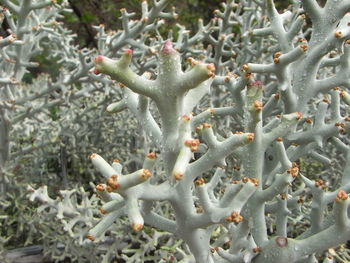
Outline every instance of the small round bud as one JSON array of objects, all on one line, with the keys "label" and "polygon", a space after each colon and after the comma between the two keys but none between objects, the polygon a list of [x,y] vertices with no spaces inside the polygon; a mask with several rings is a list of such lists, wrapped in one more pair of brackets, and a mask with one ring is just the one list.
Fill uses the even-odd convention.
[{"label": "small round bud", "polygon": [[177,181],[181,180],[184,175],[183,173],[174,173],[173,176]]},{"label": "small round bud", "polygon": [[200,178],[195,181],[196,186],[202,186],[206,183],[205,182],[203,178]]},{"label": "small round bud", "polygon": [[95,237],[90,234],[89,234],[86,236],[89,240],[94,241],[95,239]]},{"label": "small round bud", "polygon": [[152,153],[148,153],[146,157],[149,159],[156,159],[156,153],[154,152],[150,152]]},{"label": "small round bud", "polygon": [[140,231],[141,229],[142,231],[143,225],[144,224],[132,224],[132,229],[136,232]]},{"label": "small round bud", "polygon": [[343,35],[342,31],[337,31],[337,33],[336,31],[334,35],[335,37],[336,38],[342,38],[343,36]]}]

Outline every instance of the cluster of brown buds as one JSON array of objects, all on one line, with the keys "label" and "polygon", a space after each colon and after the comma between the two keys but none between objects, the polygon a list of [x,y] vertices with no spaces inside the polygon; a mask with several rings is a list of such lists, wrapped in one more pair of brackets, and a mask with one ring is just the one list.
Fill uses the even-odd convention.
[{"label": "cluster of brown buds", "polygon": [[[215,77],[215,65],[211,63],[212,64],[207,64],[206,67],[208,71],[208,77],[211,78]],[[194,59],[193,57],[189,57],[187,60],[191,65],[193,67],[197,65],[203,63],[199,61]]]},{"label": "cluster of brown buds", "polygon": [[187,60],[191,65],[193,67],[196,65],[200,63],[200,62],[192,57],[188,57]]},{"label": "cluster of brown buds", "polygon": [[[260,185],[259,184],[259,180],[256,178],[252,178],[244,177],[240,180],[244,183],[246,183],[250,182],[254,184],[256,186]],[[233,180],[232,179],[231,184],[237,184],[241,181],[237,180]]]},{"label": "cluster of brown buds", "polygon": [[112,175],[111,177],[107,179],[107,189],[106,187],[107,192],[112,192],[117,189],[118,189],[120,185],[117,182],[118,175]]},{"label": "cluster of brown buds", "polygon": [[235,165],[233,167],[234,170],[239,171],[240,171],[241,168],[239,167],[241,166]]},{"label": "cluster of brown buds", "polygon": [[151,177],[152,175],[151,171],[147,169],[142,169],[142,173],[141,171],[140,177],[146,180],[147,179]]},{"label": "cluster of brown buds", "polygon": [[280,52],[276,52],[275,54],[274,52],[273,59],[274,63],[277,64],[279,63],[279,57],[283,54]]},{"label": "cluster of brown buds", "polygon": [[298,165],[294,162],[292,163],[292,167],[288,169],[287,168],[287,173],[292,175],[292,177],[297,177],[299,173],[299,169]]},{"label": "cluster of brown buds", "polygon": [[210,78],[214,78],[215,76],[215,69],[216,71],[215,66],[214,64],[209,64],[207,65],[208,73],[208,77]]},{"label": "cluster of brown buds", "polygon": [[346,131],[346,125],[344,123],[340,122],[336,122],[335,125],[335,126],[339,128],[339,132],[341,133],[345,133]]},{"label": "cluster of brown buds", "polygon": [[321,179],[317,179],[316,181],[315,179],[315,186],[318,188],[325,190],[327,187],[325,181]]},{"label": "cluster of brown buds", "polygon": [[226,217],[225,216],[225,221],[230,222],[239,223],[243,221],[243,217],[238,213],[239,212],[233,211],[230,216]]},{"label": "cluster of brown buds", "polygon": [[197,139],[190,139],[185,141],[185,145],[188,147],[190,147],[191,151],[194,152],[198,150],[198,145],[199,147],[200,141]]},{"label": "cluster of brown buds", "polygon": [[[254,133],[248,133],[247,136],[247,141],[250,142],[254,140]],[[244,133],[242,131],[237,131],[233,133],[239,135],[242,134]]]},{"label": "cluster of brown buds", "polygon": [[259,180],[257,178],[253,178],[243,177],[242,180],[243,183],[251,182],[252,183],[256,186],[260,185],[259,184]]},{"label": "cluster of brown buds", "polygon": [[336,202],[339,202],[344,201],[348,199],[348,195],[344,190],[340,190],[338,193],[336,198],[335,199]]}]

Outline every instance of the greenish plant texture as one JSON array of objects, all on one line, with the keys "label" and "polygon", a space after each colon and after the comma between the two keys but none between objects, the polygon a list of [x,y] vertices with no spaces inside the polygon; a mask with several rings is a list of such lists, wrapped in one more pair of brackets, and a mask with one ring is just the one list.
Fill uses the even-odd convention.
[{"label": "greenish plant texture", "polygon": [[[272,263],[350,262],[347,243],[350,236],[350,144],[348,135],[350,128],[350,2],[346,0],[295,0],[282,2],[270,0],[229,0],[222,2],[189,1],[177,4],[170,0],[132,1],[124,8],[117,3],[89,1],[82,8],[77,1],[29,0],[0,0],[2,32],[0,58],[0,255],[2,262],[10,261],[7,251],[17,246],[39,245],[50,260],[57,262],[95,262]],[[190,5],[203,13],[199,19],[188,11]]]}]

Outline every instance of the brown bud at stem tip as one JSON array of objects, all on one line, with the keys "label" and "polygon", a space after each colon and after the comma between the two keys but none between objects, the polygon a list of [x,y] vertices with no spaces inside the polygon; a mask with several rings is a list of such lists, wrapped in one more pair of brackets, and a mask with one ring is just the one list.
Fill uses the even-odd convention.
[{"label": "brown bud at stem tip", "polygon": [[325,184],[326,183],[322,180],[320,179],[316,179],[318,180],[315,180],[315,186],[318,187],[322,188]]},{"label": "brown bud at stem tip", "polygon": [[200,206],[196,208],[196,213],[203,213],[204,211],[203,207]]},{"label": "brown bud at stem tip", "polygon": [[214,78],[215,76],[216,75],[212,72],[209,72],[208,75],[209,78]]},{"label": "brown bud at stem tip", "polygon": [[240,167],[238,165],[234,165],[233,168],[234,169],[238,171],[240,171]]},{"label": "brown bud at stem tip", "polygon": [[220,249],[217,247],[214,248],[211,248],[211,252],[214,253]]},{"label": "brown bud at stem tip", "polygon": [[98,210],[102,213],[100,214],[106,214],[107,212],[105,209],[101,208]]},{"label": "brown bud at stem tip", "polygon": [[[117,182],[117,177],[119,176],[115,175],[112,175],[111,177],[107,179],[107,183],[108,187],[109,187],[113,190],[117,189],[119,188],[119,184]],[[109,190],[107,187],[107,191]]]},{"label": "brown bud at stem tip", "polygon": [[142,169],[141,177],[144,179],[147,179],[152,176],[152,172],[151,174],[150,170],[146,169]]},{"label": "brown bud at stem tip", "polygon": [[208,64],[207,67],[208,70],[212,72],[215,72],[215,65],[213,64]]},{"label": "brown bud at stem tip", "polygon": [[348,195],[344,190],[340,190],[338,193],[336,198],[335,201],[338,202],[344,201],[348,199]]},{"label": "brown bud at stem tip", "polygon": [[262,251],[261,247],[257,247],[252,249],[253,253],[260,253]]},{"label": "brown bud at stem tip", "polygon": [[184,144],[185,144],[185,146],[193,148],[191,147],[197,147],[200,143],[201,142],[197,139],[188,139],[190,140],[186,140]]},{"label": "brown bud at stem tip", "polygon": [[182,118],[182,120],[187,121],[191,120],[190,119],[190,116],[186,115],[183,115]]},{"label": "brown bud at stem tip", "polygon": [[205,182],[203,178],[200,178],[196,180],[195,183],[197,186],[201,186],[205,184]]},{"label": "brown bud at stem tip", "polygon": [[277,52],[273,55],[274,58],[278,58],[283,54],[281,52]]},{"label": "brown bud at stem tip", "polygon": [[294,167],[287,169],[287,173],[292,175],[292,177],[297,177],[299,172],[299,168],[297,166],[295,167]]},{"label": "brown bud at stem tip", "polygon": [[88,158],[90,159],[88,160],[91,160],[97,156],[97,154],[96,153],[92,153]]},{"label": "brown bud at stem tip", "polygon": [[257,187],[259,184],[259,180],[256,178],[251,178],[250,181]]},{"label": "brown bud at stem tip", "polygon": [[142,231],[143,225],[141,224],[132,224],[132,229],[136,232],[140,231],[141,229]]},{"label": "brown bud at stem tip", "polygon": [[91,234],[89,234],[86,236],[89,240],[94,241],[95,240],[95,236],[94,238]]},{"label": "brown bud at stem tip", "polygon": [[240,216],[238,212],[234,211],[233,211],[230,216],[225,217],[225,221],[230,222],[239,223],[243,221],[243,217],[241,215]]},{"label": "brown bud at stem tip", "polygon": [[302,118],[302,113],[298,112],[297,111],[297,115],[296,119],[299,120]]},{"label": "brown bud at stem tip", "polygon": [[254,140],[254,133],[248,133],[247,138],[248,141],[250,142]]},{"label": "brown bud at stem tip", "polygon": [[263,106],[262,102],[257,100],[255,102],[254,100],[253,106],[255,110],[259,112],[260,111],[262,110]]},{"label": "brown bud at stem tip", "polygon": [[335,125],[336,127],[340,127],[345,128],[345,124],[340,122],[336,122]]},{"label": "brown bud at stem tip", "polygon": [[148,153],[146,157],[149,159],[156,159],[156,153],[154,152],[150,152],[152,153]]},{"label": "brown bud at stem tip", "polygon": [[307,122],[305,123],[312,124],[312,119],[311,118],[307,118],[305,121]]},{"label": "brown bud at stem tip", "polygon": [[96,190],[98,191],[102,191],[101,192],[105,190],[105,187],[101,184],[100,184],[96,186]]},{"label": "brown bud at stem tip", "polygon": [[243,72],[247,72],[249,68],[250,67],[246,64],[244,64],[241,69]]},{"label": "brown bud at stem tip", "polygon": [[173,177],[178,181],[181,180],[184,175],[185,174],[179,173],[173,173]]},{"label": "brown bud at stem tip", "polygon": [[301,197],[300,197],[297,202],[297,203],[302,204],[306,201]]},{"label": "brown bud at stem tip", "polygon": [[212,127],[211,124],[207,123],[203,123],[202,127],[205,128],[211,128]]},{"label": "brown bud at stem tip", "polygon": [[308,45],[304,44],[303,44],[299,46],[301,47],[300,48],[305,52],[308,50]]}]

